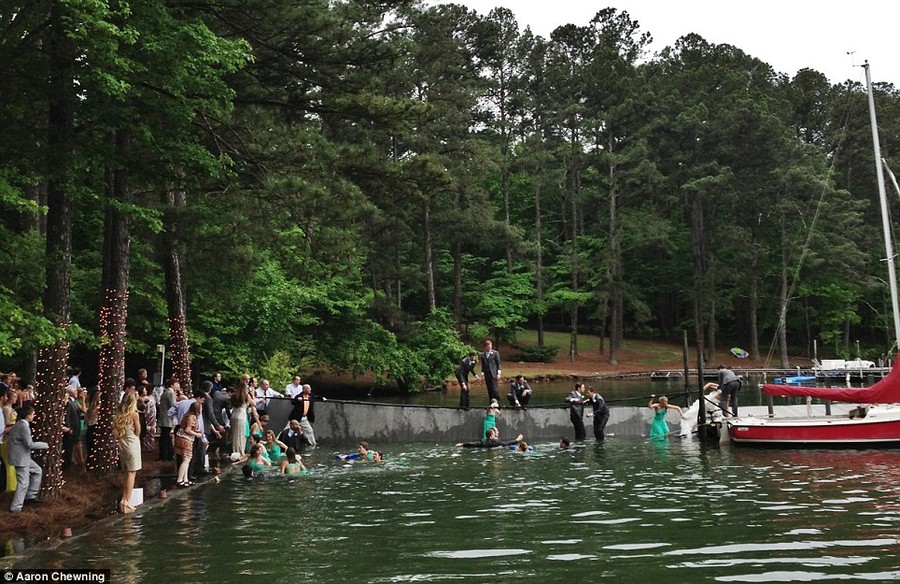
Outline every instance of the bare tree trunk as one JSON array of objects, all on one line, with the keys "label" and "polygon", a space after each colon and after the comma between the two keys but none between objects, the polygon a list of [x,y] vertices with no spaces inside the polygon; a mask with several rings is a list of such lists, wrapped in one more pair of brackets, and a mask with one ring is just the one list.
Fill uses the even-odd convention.
[{"label": "bare tree trunk", "polygon": [[543,304],[544,300],[543,248],[542,243],[542,211],[541,204],[542,186],[540,177],[543,170],[543,165],[538,163],[534,183],[535,233],[536,257],[536,270],[535,289],[536,299],[539,309],[537,319],[537,340],[539,348],[544,346],[544,308]]},{"label": "bare tree trunk", "polygon": [[758,266],[757,257],[754,249],[751,262],[750,275],[749,321],[750,329],[750,358],[757,361],[760,357],[759,348],[758,327],[759,284],[757,274]]},{"label": "bare tree trunk", "polygon": [[[453,309],[454,323],[459,331],[462,323],[462,258],[461,260],[462,248],[458,232],[454,238],[452,246],[453,266],[453,283],[454,287],[453,300]],[[454,193],[453,205],[455,210],[459,212],[461,194],[458,189]]]},{"label": "bare tree trunk", "polygon": [[[572,156],[570,169],[571,189],[570,195],[571,213],[571,288],[573,293],[577,293],[579,289],[579,269],[578,222],[578,198],[580,191],[580,173],[578,153],[578,130],[573,128],[571,150]],[[569,354],[570,362],[574,362],[578,354],[578,302],[574,300],[570,311],[571,321]]]},{"label": "bare tree trunk", "polygon": [[436,308],[436,296],[433,255],[433,240],[432,227],[430,221],[431,217],[430,210],[430,200],[426,198],[424,206],[425,255],[425,262],[427,298],[429,310],[433,312]]},{"label": "bare tree trunk", "polygon": [[[691,226],[694,287],[693,302],[694,333],[698,347],[704,347],[704,319],[705,289],[704,284],[706,277],[706,262],[705,258],[703,209],[699,194],[695,193],[691,198]],[[706,357],[701,351],[701,359]]]},{"label": "bare tree trunk", "polygon": [[781,367],[785,369],[789,368],[789,363],[787,347],[786,326],[786,315],[789,300],[788,295],[788,254],[787,250],[785,218],[783,213],[779,216],[782,246],[781,267],[780,306],[778,328],[778,333],[779,349],[781,361]]},{"label": "bare tree trunk", "polygon": [[[105,293],[99,314],[101,343],[98,376],[101,395],[101,405],[94,431],[94,445],[88,456],[87,465],[90,470],[109,471],[115,470],[118,457],[117,443],[112,431],[113,417],[118,405],[118,392],[124,386],[125,372],[126,323],[127,319],[130,245],[130,219],[120,208],[131,203],[130,192],[125,183],[122,165],[115,163],[106,170],[106,200],[101,283]],[[115,137],[116,160],[124,160],[127,149],[127,140],[120,130]]]},{"label": "bare tree trunk", "polygon": [[75,48],[65,29],[64,5],[55,1],[50,8],[47,49],[50,60],[50,97],[48,113],[48,160],[46,264],[46,285],[44,293],[44,313],[52,323],[58,327],[59,339],[53,346],[39,348],[35,375],[36,413],[34,424],[35,439],[48,442],[49,446],[42,465],[44,474],[42,490],[51,496],[58,496],[63,483],[62,474],[62,433],[68,353],[69,346],[64,333],[70,322],[70,276],[72,257],[73,200],[67,184],[68,174],[71,169],[74,128],[73,68],[75,61]]},{"label": "bare tree trunk", "polygon": [[[182,267],[184,263],[184,253],[183,244],[180,234],[182,222],[181,215],[186,205],[186,195],[183,189],[173,188],[164,194],[166,203],[165,230],[163,241],[165,256],[164,264],[167,307],[169,352],[173,378],[177,379],[182,387],[187,389],[192,387],[191,363],[186,324],[186,297],[182,273]],[[160,374],[164,378],[164,371]]]},{"label": "bare tree trunk", "polygon": [[[610,337],[608,363],[612,365],[618,365],[617,354],[624,341],[624,318],[622,313],[624,309],[623,294],[623,269],[621,253],[620,231],[618,223],[618,188],[615,179],[615,165],[611,162],[609,166],[610,196],[609,211],[610,215],[609,222],[609,278],[611,287],[610,294],[609,329]],[[613,142],[610,137],[608,147],[612,152]]]}]

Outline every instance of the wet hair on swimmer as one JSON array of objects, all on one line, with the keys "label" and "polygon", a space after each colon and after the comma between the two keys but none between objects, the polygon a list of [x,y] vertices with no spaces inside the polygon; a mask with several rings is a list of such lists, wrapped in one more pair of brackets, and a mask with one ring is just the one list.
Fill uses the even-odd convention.
[{"label": "wet hair on swimmer", "polygon": [[253,472],[249,465],[247,464],[242,467],[242,472],[244,477],[246,478],[250,478],[253,476]]}]

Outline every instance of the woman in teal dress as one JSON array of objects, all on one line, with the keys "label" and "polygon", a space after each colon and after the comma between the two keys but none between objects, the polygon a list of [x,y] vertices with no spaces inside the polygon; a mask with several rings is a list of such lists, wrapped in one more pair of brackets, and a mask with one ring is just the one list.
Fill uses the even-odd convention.
[{"label": "woman in teal dress", "polygon": [[284,452],[287,450],[287,446],[282,442],[276,439],[275,434],[272,430],[267,430],[265,434],[265,441],[263,444],[266,452],[265,453],[270,461],[274,463],[279,461],[284,456]]},{"label": "woman in teal dress", "polygon": [[309,474],[301,458],[294,449],[289,447],[286,451],[286,457],[280,462],[280,473],[289,476],[298,476],[302,474]]},{"label": "woman in teal dress", "polygon": [[496,427],[496,416],[500,414],[500,409],[498,401],[496,399],[492,399],[490,404],[487,409],[483,427],[483,439],[487,439],[487,434],[490,429]]},{"label": "woman in teal dress", "polygon": [[261,444],[254,444],[251,448],[247,461],[247,465],[254,474],[262,473],[265,469],[271,466],[271,462],[264,455],[264,450]]},{"label": "woman in teal dress", "polygon": [[661,396],[658,402],[654,403],[654,396],[652,396],[647,406],[654,411],[654,416],[650,430],[649,437],[652,439],[665,439],[669,433],[669,428],[665,419],[666,415],[668,409],[672,409],[678,412],[680,416],[684,415],[682,409],[676,405],[669,404],[666,396]]}]

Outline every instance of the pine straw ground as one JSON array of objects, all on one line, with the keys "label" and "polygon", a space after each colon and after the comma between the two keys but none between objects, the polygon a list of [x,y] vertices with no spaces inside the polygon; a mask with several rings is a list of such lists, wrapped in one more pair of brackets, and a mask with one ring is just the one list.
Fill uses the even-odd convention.
[{"label": "pine straw ground", "polygon": [[[65,481],[60,498],[45,498],[43,504],[36,506],[26,506],[21,514],[13,514],[8,511],[13,493],[0,493],[0,540],[21,539],[30,544],[60,537],[64,529],[71,528],[75,534],[88,528],[92,523],[116,513],[116,506],[121,492],[122,476],[118,473],[103,475],[85,472],[83,468],[69,470],[64,476]],[[608,364],[608,354],[600,354],[598,337],[583,335],[579,338],[579,353],[575,361],[568,359],[568,335],[549,333],[545,342],[561,347],[556,359],[550,363],[520,363],[511,358],[516,351],[505,345],[500,345],[504,377],[509,378],[521,373],[529,378],[614,377],[663,370],[683,370],[682,345],[647,341],[627,341],[618,356],[617,365]],[[143,469],[137,473],[136,486],[144,488],[145,501],[157,497],[160,489],[160,476],[174,475],[174,464],[157,461],[157,452],[144,452]],[[358,378],[354,380],[317,372],[310,378],[313,384],[371,386],[372,381]],[[739,368],[762,368],[764,363],[736,359],[723,350],[717,355],[716,362]],[[524,344],[534,344],[534,339],[519,339]],[[691,367],[695,367],[696,355],[691,355]]]},{"label": "pine straw ground", "polygon": [[[60,537],[64,529],[69,528],[75,533],[85,530],[92,523],[116,513],[116,508],[122,490],[122,474],[115,472],[109,474],[86,472],[83,466],[63,472],[65,483],[62,488],[60,498],[44,497],[41,505],[26,505],[21,513],[15,514],[9,512],[12,496],[11,492],[0,493],[0,541],[22,539],[29,545],[52,538]],[[142,466],[136,477],[136,487],[144,488],[145,500],[158,496],[160,485],[159,475],[174,474],[174,463],[158,461],[156,452],[144,452]]]}]

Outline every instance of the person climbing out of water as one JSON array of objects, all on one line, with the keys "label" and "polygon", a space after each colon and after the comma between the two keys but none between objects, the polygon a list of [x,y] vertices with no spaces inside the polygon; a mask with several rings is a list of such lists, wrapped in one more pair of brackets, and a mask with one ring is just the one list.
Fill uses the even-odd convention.
[{"label": "person climbing out of water", "polygon": [[455,447],[474,448],[493,448],[503,446],[509,446],[516,445],[523,440],[523,435],[519,434],[514,441],[501,442],[499,435],[499,431],[495,426],[489,430],[486,438],[477,442],[457,443]]},{"label": "person climbing out of water", "polygon": [[685,417],[682,410],[678,405],[669,404],[666,396],[660,396],[658,402],[654,403],[655,395],[651,395],[650,401],[648,403],[648,408],[654,410],[654,417],[651,426],[649,437],[652,439],[665,439],[669,433],[669,428],[665,418],[668,409],[672,409],[678,412],[680,416]]},{"label": "person climbing out of water", "polygon": [[482,439],[486,439],[490,429],[496,427],[496,417],[501,414],[499,404],[497,400],[493,399],[486,410],[486,414],[483,426],[483,434]]}]

